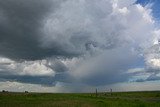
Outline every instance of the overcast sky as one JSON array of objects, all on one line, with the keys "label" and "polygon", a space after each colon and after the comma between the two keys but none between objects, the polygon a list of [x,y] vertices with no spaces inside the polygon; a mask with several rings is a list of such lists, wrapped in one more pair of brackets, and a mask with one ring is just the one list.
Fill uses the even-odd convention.
[{"label": "overcast sky", "polygon": [[156,90],[160,89],[159,82],[160,84],[160,18],[158,0],[81,0],[0,0],[0,90],[19,91],[50,92],[90,92],[97,88],[102,91],[106,91],[108,89],[113,88],[113,91],[123,91]]}]

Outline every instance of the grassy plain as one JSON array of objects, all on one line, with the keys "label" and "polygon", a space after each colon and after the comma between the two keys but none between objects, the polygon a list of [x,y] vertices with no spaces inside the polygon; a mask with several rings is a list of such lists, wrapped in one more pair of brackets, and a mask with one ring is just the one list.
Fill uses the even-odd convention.
[{"label": "grassy plain", "polygon": [[112,93],[112,95],[109,93],[98,93],[98,94],[97,98],[96,95],[93,93],[72,93],[68,94],[60,93],[55,94],[53,93],[10,93],[8,92],[0,93],[0,107],[160,107],[160,92],[158,91],[155,91],[151,92],[116,92]]}]

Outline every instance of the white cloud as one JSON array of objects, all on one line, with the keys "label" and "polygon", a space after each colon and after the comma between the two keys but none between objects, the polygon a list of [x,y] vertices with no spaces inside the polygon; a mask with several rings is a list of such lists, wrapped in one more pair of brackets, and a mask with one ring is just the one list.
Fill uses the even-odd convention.
[{"label": "white cloud", "polygon": [[[121,1],[117,0],[111,1],[103,0],[99,2],[95,1],[97,0],[91,1],[80,0],[77,2],[71,0],[65,2],[61,4],[61,8],[54,13],[49,15],[45,20],[47,23],[44,24],[45,37],[41,37],[49,41],[42,41],[44,47],[52,46],[55,41],[58,41],[58,45],[65,46],[68,51],[74,51],[78,53],[83,53],[82,57],[75,58],[64,61],[69,70],[70,75],[78,79],[83,80],[83,78],[88,78],[96,74],[105,74],[106,78],[111,75],[117,75],[117,79],[121,74],[125,73],[127,69],[132,69],[128,67],[140,62],[138,60],[143,58],[142,54],[144,54],[144,51],[153,45],[153,41],[155,40],[154,34],[157,30],[154,24],[155,22],[152,16],[151,10],[149,6],[144,7],[139,4],[134,4],[136,0]],[[90,42],[89,49],[85,47],[87,42]],[[123,67],[119,67],[122,63]],[[60,40],[60,38],[64,38]]]},{"label": "white cloud", "polygon": [[28,84],[16,82],[5,81],[7,82],[0,82],[0,90],[12,91],[13,93],[13,91],[16,92],[22,92],[26,91],[33,92],[58,92],[62,89],[59,87],[45,87],[40,85],[32,84]]},{"label": "white cloud", "polygon": [[22,75],[33,75],[33,76],[38,74],[39,75],[45,76],[46,75],[50,75],[54,76],[54,72],[55,73],[52,69],[47,67],[48,66],[44,66],[46,65],[40,62],[34,62],[28,65],[25,65],[25,66],[23,70]]},{"label": "white cloud", "polygon": [[3,65],[13,63],[15,62],[7,58],[1,57],[0,58],[0,64],[5,64]]},{"label": "white cloud", "polygon": [[12,60],[7,58],[1,57],[0,59],[0,63],[1,71],[8,73],[6,72],[10,73],[8,75],[14,74],[17,75],[23,75],[38,76],[52,76],[50,75],[54,76],[55,75],[55,71],[54,71],[50,68],[45,65],[47,65],[47,61],[45,60],[30,61],[18,62]]}]

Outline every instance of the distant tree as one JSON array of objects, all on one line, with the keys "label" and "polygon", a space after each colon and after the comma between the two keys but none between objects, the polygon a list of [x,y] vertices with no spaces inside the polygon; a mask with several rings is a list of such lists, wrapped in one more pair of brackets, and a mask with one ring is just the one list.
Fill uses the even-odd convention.
[{"label": "distant tree", "polygon": [[5,92],[7,92],[9,91],[2,90],[3,94]]},{"label": "distant tree", "polygon": [[25,91],[25,93],[30,93],[27,91]]}]

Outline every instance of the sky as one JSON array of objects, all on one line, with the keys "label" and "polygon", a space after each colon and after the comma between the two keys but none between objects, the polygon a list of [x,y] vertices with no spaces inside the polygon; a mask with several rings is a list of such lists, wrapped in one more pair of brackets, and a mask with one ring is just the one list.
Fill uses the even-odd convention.
[{"label": "sky", "polygon": [[137,3],[139,3],[143,6],[147,5],[148,4],[152,5],[151,10],[152,8],[152,13],[155,19],[159,21],[160,19],[160,11],[159,13],[160,5],[159,7],[160,1],[158,0],[137,0],[136,4]]},{"label": "sky", "polygon": [[99,91],[107,91],[111,88],[115,91],[133,91],[160,90],[160,23],[159,0],[75,0],[0,0],[0,90],[5,90],[17,92],[25,92],[23,91],[37,92],[94,92],[97,87]]}]

